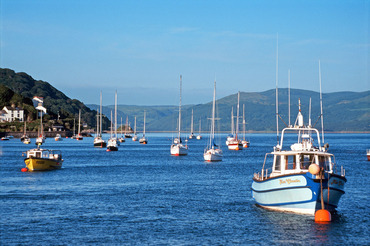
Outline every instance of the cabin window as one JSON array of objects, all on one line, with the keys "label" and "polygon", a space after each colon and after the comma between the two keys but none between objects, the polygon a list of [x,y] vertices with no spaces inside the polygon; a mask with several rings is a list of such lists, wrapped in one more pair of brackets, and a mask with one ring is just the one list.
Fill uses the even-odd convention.
[{"label": "cabin window", "polygon": [[330,170],[330,163],[329,158],[328,158],[324,156],[319,156],[319,166],[324,168],[324,170],[328,170],[326,171]]},{"label": "cabin window", "polygon": [[296,169],[296,156],[294,155],[288,155],[290,156],[285,156],[285,170],[292,170]]},{"label": "cabin window", "polygon": [[40,152],[36,152],[36,158],[41,158],[41,153]]},{"label": "cabin window", "polygon": [[281,169],[281,163],[280,165],[281,160],[281,156],[275,156],[275,164],[274,171],[280,171]]},{"label": "cabin window", "polygon": [[300,155],[300,160],[301,160],[300,164],[301,164],[300,168],[303,169],[308,169],[310,164],[314,162],[314,156],[312,155],[306,155],[302,154],[304,155]]}]

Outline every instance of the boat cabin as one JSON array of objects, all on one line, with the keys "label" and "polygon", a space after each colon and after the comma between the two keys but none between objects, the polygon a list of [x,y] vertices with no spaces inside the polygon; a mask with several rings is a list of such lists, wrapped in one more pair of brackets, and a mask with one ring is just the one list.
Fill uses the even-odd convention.
[{"label": "boat cabin", "polygon": [[270,177],[274,177],[282,175],[291,174],[297,173],[308,172],[308,169],[311,164],[317,164],[321,167],[328,172],[332,172],[333,166],[332,155],[324,152],[311,151],[303,152],[283,151],[281,152],[275,152],[271,153],[273,156],[273,165],[272,165]]},{"label": "boat cabin", "polygon": [[33,158],[48,159],[61,160],[62,158],[61,152],[57,150],[51,150],[36,148],[38,149],[32,149],[28,151],[27,152],[27,158]]}]

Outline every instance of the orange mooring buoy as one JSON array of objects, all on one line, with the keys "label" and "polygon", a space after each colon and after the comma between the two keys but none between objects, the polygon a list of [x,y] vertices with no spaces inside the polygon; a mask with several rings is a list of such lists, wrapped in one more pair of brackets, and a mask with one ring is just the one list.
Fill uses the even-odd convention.
[{"label": "orange mooring buoy", "polygon": [[315,214],[315,222],[330,222],[331,220],[331,215],[329,211],[324,209],[319,209],[321,210],[317,210]]},{"label": "orange mooring buoy", "polygon": [[22,168],[21,171],[23,172],[27,172],[29,170],[26,168]]}]

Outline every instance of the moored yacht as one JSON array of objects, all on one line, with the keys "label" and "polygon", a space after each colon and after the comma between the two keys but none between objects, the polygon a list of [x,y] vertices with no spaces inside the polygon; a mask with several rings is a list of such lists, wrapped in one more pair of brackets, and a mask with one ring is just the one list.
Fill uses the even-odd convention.
[{"label": "moored yacht", "polygon": [[211,124],[210,137],[209,145],[208,146],[205,150],[203,156],[205,161],[210,162],[218,161],[222,161],[223,154],[221,148],[217,145],[215,143],[215,115],[216,87],[216,81],[214,81],[214,87],[213,100]]},{"label": "moored yacht", "polygon": [[81,110],[79,110],[79,118],[78,129],[78,133],[76,137],[74,138],[77,140],[83,140],[83,138],[80,131],[81,125]]},{"label": "moored yacht", "polygon": [[139,139],[139,143],[142,144],[146,144],[148,143],[148,139],[145,137],[145,133],[146,117],[146,111],[144,111],[144,123],[143,134],[142,138]]},{"label": "moored yacht", "polygon": [[105,148],[107,144],[105,140],[103,139],[102,138],[102,92],[100,92],[100,110],[101,111],[97,110],[97,133],[94,139],[93,145],[95,146],[93,147],[104,148]]},{"label": "moored yacht", "polygon": [[117,90],[115,93],[115,116],[114,121],[115,119],[114,128],[114,134],[113,131],[112,120],[113,122],[112,115],[112,110],[111,113],[111,135],[109,141],[108,139],[107,147],[107,151],[118,151],[118,148],[119,144],[117,138],[117,102]]},{"label": "moored yacht", "polygon": [[182,77],[180,74],[180,90],[179,109],[178,130],[178,135],[177,140],[176,138],[171,146],[170,151],[171,155],[178,156],[183,155],[187,155],[188,153],[188,148],[187,144],[185,145],[182,144],[181,135],[181,102],[182,84]]},{"label": "moored yacht", "polygon": [[[228,137],[227,145],[229,150],[241,150],[243,149],[243,145],[241,140],[238,138],[239,130],[239,108],[240,96],[240,92],[238,92],[238,98],[237,109],[236,126],[235,134],[233,137],[229,138]],[[233,119],[233,116],[232,117]]]}]

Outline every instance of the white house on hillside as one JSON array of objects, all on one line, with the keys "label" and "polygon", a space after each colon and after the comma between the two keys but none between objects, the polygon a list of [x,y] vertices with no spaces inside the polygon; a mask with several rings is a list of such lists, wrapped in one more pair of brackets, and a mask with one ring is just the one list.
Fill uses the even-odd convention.
[{"label": "white house on hillside", "polygon": [[2,110],[3,111],[1,115],[1,121],[4,121],[11,122],[17,119],[22,122],[24,121],[24,110],[20,108],[15,108],[8,106],[4,106]]}]

